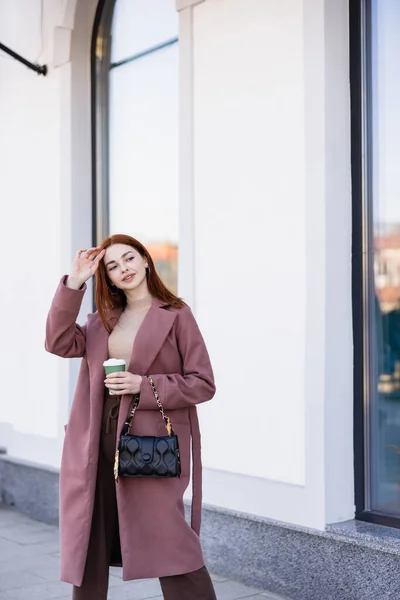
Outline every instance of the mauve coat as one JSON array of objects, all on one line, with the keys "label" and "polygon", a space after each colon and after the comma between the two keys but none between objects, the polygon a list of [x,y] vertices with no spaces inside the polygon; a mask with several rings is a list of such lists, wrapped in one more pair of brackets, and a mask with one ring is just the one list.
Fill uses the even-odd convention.
[{"label": "mauve coat", "polygon": [[[204,564],[199,538],[201,514],[201,472],[200,435],[195,405],[211,399],[216,391],[209,357],[201,334],[189,307],[175,309],[154,298],[153,302],[136,336],[128,370],[134,374],[152,375],[162,403],[179,439],[182,469],[180,478],[164,479],[138,479],[120,478],[116,488],[124,580],[158,577],[188,573],[201,568]],[[50,352],[62,357],[83,357],[64,443],[60,476],[61,579],[77,586],[82,584],[90,533],[96,483],[100,432],[105,387],[103,361],[108,358],[108,334],[97,313],[90,314],[85,326],[79,326],[76,322],[86,287],[76,291],[65,286],[66,275],[60,281],[47,318],[45,347]],[[148,381],[143,377],[139,404],[131,431],[139,435],[165,435],[165,428]],[[190,442],[192,436],[193,472],[192,526],[187,525],[184,515],[183,495],[190,478]],[[119,433],[129,412],[133,396],[124,394],[121,398],[118,426]],[[118,317],[122,311],[114,309],[113,314]]]}]

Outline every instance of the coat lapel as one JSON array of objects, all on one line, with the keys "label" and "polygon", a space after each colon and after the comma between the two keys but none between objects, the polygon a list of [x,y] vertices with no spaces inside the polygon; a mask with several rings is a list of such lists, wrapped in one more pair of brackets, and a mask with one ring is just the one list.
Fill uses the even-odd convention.
[{"label": "coat lapel", "polygon": [[[172,327],[176,317],[176,313],[165,309],[166,304],[156,298],[153,298],[152,304],[147,314],[136,335],[128,368],[129,372],[141,375],[145,375],[153,363]],[[93,323],[93,328],[96,328],[95,334],[92,338],[92,344],[89,353],[90,358],[89,362],[96,366],[100,371],[103,376],[103,362],[108,359],[108,346],[109,334],[99,318],[96,323]],[[123,309],[113,309],[111,316],[114,317],[111,325],[115,325]]]},{"label": "coat lapel", "polygon": [[[90,363],[94,363],[98,368],[101,364],[101,372],[104,373],[103,362],[109,358],[108,351],[108,346],[109,334],[99,317],[93,324],[94,333],[91,337],[92,344],[88,353],[88,358]],[[111,325],[114,327],[122,312],[122,309],[115,308],[111,310],[110,317],[112,318]]]},{"label": "coat lapel", "polygon": [[[140,375],[147,374],[171,329],[176,317],[176,313],[165,309],[166,304],[155,298],[144,320],[137,333],[134,343],[128,370],[132,373]],[[89,373],[91,382],[94,414],[99,415],[97,424],[100,428],[101,410],[104,399],[104,373],[103,362],[108,359],[108,346],[109,334],[99,318],[92,326],[96,331],[91,337],[91,346],[88,352]],[[121,402],[118,429],[120,431],[128,413],[133,396],[130,394],[121,396]],[[122,309],[113,309],[111,316],[116,318],[112,321],[113,327],[121,314]]]},{"label": "coat lapel", "polygon": [[[147,374],[171,329],[177,314],[162,307],[167,306],[159,300],[154,298],[151,307],[137,333],[134,343],[128,370],[132,373],[139,375],[143,375]],[[132,394],[122,395],[118,421],[118,432],[120,432],[130,410],[133,399]]]},{"label": "coat lapel", "polygon": [[159,352],[172,327],[176,317],[176,313],[165,309],[166,304],[154,297],[151,307],[138,331],[134,343],[130,363],[128,369],[130,372],[140,375],[146,375]]},{"label": "coat lapel", "polygon": [[[100,318],[95,318],[95,314],[88,316],[94,320],[91,324],[91,334],[88,338],[87,343],[87,356],[89,371],[91,394],[91,400],[96,421],[98,426],[100,425],[105,388],[104,383],[104,379],[105,375],[104,371],[103,362],[109,358],[108,353],[108,343],[109,335]],[[122,311],[121,309],[113,309],[112,312],[113,319],[112,323],[114,326]]]}]

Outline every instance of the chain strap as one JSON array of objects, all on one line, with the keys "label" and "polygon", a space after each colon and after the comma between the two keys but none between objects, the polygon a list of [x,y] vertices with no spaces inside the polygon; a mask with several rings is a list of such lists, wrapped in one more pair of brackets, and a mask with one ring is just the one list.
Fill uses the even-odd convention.
[{"label": "chain strap", "polygon": [[[151,387],[160,412],[169,435],[173,434],[172,425],[170,419],[166,416],[157,391],[153,380],[150,376],[146,376],[149,382]],[[126,422],[129,431],[133,421],[136,411],[138,407],[140,398],[140,394],[135,394],[134,400],[132,408],[128,419]]]}]

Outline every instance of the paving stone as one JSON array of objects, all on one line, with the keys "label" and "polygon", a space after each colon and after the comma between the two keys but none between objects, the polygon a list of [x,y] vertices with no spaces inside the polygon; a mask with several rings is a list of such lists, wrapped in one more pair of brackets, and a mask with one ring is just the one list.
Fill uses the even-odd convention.
[{"label": "paving stone", "polygon": [[122,568],[120,567],[110,567],[110,576],[116,577],[122,580]]},{"label": "paving stone", "polygon": [[250,588],[239,583],[231,581],[226,581],[222,582],[215,582],[214,586],[218,600],[239,600],[243,598],[247,598],[253,596],[260,596],[261,591],[253,588]]},{"label": "paving stone", "polygon": [[17,561],[12,558],[0,561],[0,574],[15,571],[28,571],[40,575],[48,569],[58,569],[59,574],[59,559],[50,555],[38,555],[34,557],[30,555],[28,557],[22,558]]},{"label": "paving stone", "polygon": [[245,596],[245,600],[277,600],[277,599],[276,595],[275,597],[265,594],[256,594],[258,595],[253,595],[246,597]]},{"label": "paving stone", "polygon": [[22,527],[10,527],[0,530],[0,538],[14,542],[23,545],[41,544],[48,542],[53,543],[58,547],[58,532],[54,532],[53,530],[37,529],[27,526]]},{"label": "paving stone", "polygon": [[281,596],[266,592],[261,592],[261,598],[263,598],[267,600],[285,600],[285,598]]},{"label": "paving stone", "polygon": [[[60,581],[59,548],[58,528],[35,521],[9,508],[0,506],[0,600],[20,600],[25,597],[31,600],[70,600],[72,595],[72,586]],[[122,568],[110,567],[109,600],[163,600],[158,579],[146,579],[129,582],[122,581]],[[218,600],[284,600],[286,599],[242,585],[215,574],[211,574],[216,590]]]},{"label": "paving stone", "polygon": [[157,579],[148,579],[146,580],[139,580],[132,582],[124,582],[117,587],[110,588],[109,593],[109,600],[142,600],[153,599],[161,595],[161,589]]},{"label": "paving stone", "polygon": [[19,526],[24,523],[28,524],[37,523],[39,522],[34,521],[28,517],[11,509],[1,508],[0,511],[0,526],[11,526],[16,523]]},{"label": "paving stone", "polygon": [[50,582],[60,582],[60,566],[58,561],[56,564],[38,565],[34,566],[28,565],[29,572],[34,574],[41,578],[43,581]]},{"label": "paving stone", "polygon": [[13,571],[1,574],[0,575],[0,590],[3,592],[15,589],[22,588],[28,588],[32,585],[43,583],[43,579],[39,576],[32,573],[19,570],[18,573]]},{"label": "paving stone", "polygon": [[110,573],[109,580],[109,588],[120,586],[124,585],[124,582],[122,580],[122,578],[114,576],[111,574]]},{"label": "paving stone", "polygon": [[29,598],[29,600],[56,600],[71,592],[71,585],[62,582],[56,583],[49,583],[45,582],[38,584],[30,585],[24,588],[20,588],[6,591],[1,593],[0,600],[22,600],[22,598]]},{"label": "paving stone", "polygon": [[15,543],[11,541],[0,538],[0,562],[11,558],[15,560],[25,558],[33,555],[30,547]]},{"label": "paving stone", "polygon": [[228,580],[228,578],[226,577],[224,577],[211,573],[211,578],[213,582],[223,582]]}]

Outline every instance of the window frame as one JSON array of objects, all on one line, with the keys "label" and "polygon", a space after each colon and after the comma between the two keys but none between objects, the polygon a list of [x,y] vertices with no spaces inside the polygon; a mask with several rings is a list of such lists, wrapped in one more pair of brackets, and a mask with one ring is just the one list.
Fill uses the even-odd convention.
[{"label": "window frame", "polygon": [[349,4],[351,120],[352,221],[352,282],[354,365],[354,460],[355,482],[355,513],[356,519],[383,525],[400,528],[400,518],[379,513],[370,508],[369,455],[369,429],[370,425],[369,408],[372,399],[371,388],[371,347],[369,343],[369,305],[373,280],[373,241],[371,167],[371,156],[373,149],[371,135],[371,102],[372,92],[369,70],[372,58],[371,53],[370,33],[372,25],[370,19],[371,11],[370,0],[352,0]]},{"label": "window frame", "polygon": [[93,246],[97,246],[109,233],[109,99],[109,73],[111,62],[111,31],[116,0],[99,0],[94,23],[91,47],[91,109],[92,131],[92,231]]},{"label": "window frame", "polygon": [[174,37],[114,63],[111,60],[112,34],[112,27],[115,7],[117,0],[99,0],[96,12],[93,30],[91,48],[91,109],[92,131],[92,236],[93,244],[96,246],[109,235],[110,226],[109,187],[109,134],[110,112],[109,92],[110,86],[109,78],[111,69],[119,67],[125,64],[139,59],[175,44],[179,41],[178,37]]},{"label": "window frame", "polygon": [[[114,12],[117,0],[99,0],[96,11],[92,33],[90,57],[91,79],[91,146],[92,168],[92,246],[98,246],[110,233],[110,145],[109,141],[110,115],[110,71],[131,62],[135,61],[179,43],[179,37],[172,37],[132,55],[113,63],[111,59],[112,51],[112,31]],[[93,295],[92,300],[93,310],[96,310],[95,301],[95,289],[93,285]]]}]

